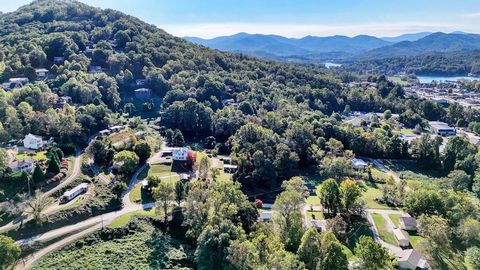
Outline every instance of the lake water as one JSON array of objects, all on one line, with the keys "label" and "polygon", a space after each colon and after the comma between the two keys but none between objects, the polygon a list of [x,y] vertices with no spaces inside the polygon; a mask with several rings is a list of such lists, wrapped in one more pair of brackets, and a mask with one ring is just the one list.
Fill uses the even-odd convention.
[{"label": "lake water", "polygon": [[480,77],[459,76],[458,76],[417,76],[418,80],[419,78],[420,83],[430,83],[434,81],[440,82],[451,81],[457,81],[462,79],[467,80],[471,80],[469,81],[476,80],[480,80]]},{"label": "lake water", "polygon": [[331,62],[327,62],[325,63],[324,63],[326,68],[337,67],[343,66],[340,64]]}]

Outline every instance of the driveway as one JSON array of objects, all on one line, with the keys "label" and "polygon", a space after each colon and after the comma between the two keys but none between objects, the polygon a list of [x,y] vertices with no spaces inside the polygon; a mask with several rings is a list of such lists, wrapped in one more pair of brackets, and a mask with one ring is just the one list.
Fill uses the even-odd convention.
[{"label": "driveway", "polygon": [[395,210],[370,209],[366,209],[366,216],[368,221],[370,225],[370,228],[372,232],[374,240],[379,243],[390,252],[390,253],[395,255],[402,251],[401,247],[395,246],[384,241],[380,238],[379,233],[375,225],[372,215],[374,213],[382,215],[383,218],[387,221],[386,223],[388,227],[386,228],[390,231],[392,231],[395,226],[391,220],[388,215],[391,214],[395,214],[404,215],[405,213],[401,211]]}]

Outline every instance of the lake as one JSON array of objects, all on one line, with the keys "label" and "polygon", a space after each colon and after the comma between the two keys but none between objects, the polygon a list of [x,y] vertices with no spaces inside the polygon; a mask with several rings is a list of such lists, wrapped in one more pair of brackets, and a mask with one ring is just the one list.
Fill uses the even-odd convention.
[{"label": "lake", "polygon": [[324,64],[326,68],[337,67],[339,67],[343,65],[341,64],[331,62],[325,62]]},{"label": "lake", "polygon": [[467,80],[471,80],[469,81],[476,80],[480,80],[480,77],[459,76],[458,76],[417,76],[418,80],[419,78],[420,83],[430,83],[434,81],[440,82],[451,81],[457,81],[462,79]]}]

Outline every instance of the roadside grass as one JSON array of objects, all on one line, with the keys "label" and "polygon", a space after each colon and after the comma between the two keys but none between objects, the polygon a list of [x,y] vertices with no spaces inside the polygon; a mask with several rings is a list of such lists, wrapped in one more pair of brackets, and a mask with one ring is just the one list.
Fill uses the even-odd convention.
[{"label": "roadside grass", "polygon": [[320,211],[307,211],[307,214],[308,218],[313,219],[319,220],[323,220],[325,219],[324,214],[324,212]]},{"label": "roadside grass", "polygon": [[35,160],[45,160],[47,159],[46,155],[46,151],[40,151],[33,154],[29,154],[25,153],[17,154],[16,157],[17,160],[23,160],[29,158],[31,158]]},{"label": "roadside grass", "polygon": [[306,201],[306,203],[311,205],[313,206],[317,206],[321,205],[320,202],[320,200],[318,196],[309,196]]},{"label": "roadside grass", "polygon": [[387,222],[383,217],[382,215],[373,212],[372,217],[373,219],[378,232],[381,239],[388,243],[393,245],[398,246],[398,242],[397,242],[393,233],[394,232],[389,231],[388,229]]},{"label": "roadside grass", "polygon": [[371,182],[363,182],[363,187],[364,191],[362,195],[362,199],[366,202],[365,208],[378,209],[392,209],[391,207],[384,205],[380,204],[375,200],[381,198],[382,194],[381,189],[382,184],[379,184]]},{"label": "roadside grass", "polygon": [[157,214],[154,207],[150,209],[144,210],[139,210],[132,212],[127,213],[118,217],[112,221],[113,222],[108,225],[108,227],[113,228],[123,227],[123,226],[127,225],[130,220],[133,216],[138,216],[155,217]]},{"label": "roadside grass", "polygon": [[398,229],[400,226],[400,215],[398,214],[390,214],[388,215],[391,220]]}]

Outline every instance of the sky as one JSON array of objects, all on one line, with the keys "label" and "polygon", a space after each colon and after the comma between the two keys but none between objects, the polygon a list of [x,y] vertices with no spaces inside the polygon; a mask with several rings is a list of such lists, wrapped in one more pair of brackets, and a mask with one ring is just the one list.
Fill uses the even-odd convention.
[{"label": "sky", "polygon": [[[234,34],[240,32],[281,35],[289,37],[344,35],[351,36],[366,34],[381,37],[424,31],[435,32],[439,31],[446,32],[460,31],[476,33],[480,33],[480,0],[81,0],[81,2],[98,7],[115,9],[137,17],[149,23],[157,26],[176,36],[193,36],[205,38]],[[0,0],[0,12],[10,12],[16,10],[20,5],[29,4],[30,0]]]}]

